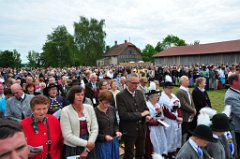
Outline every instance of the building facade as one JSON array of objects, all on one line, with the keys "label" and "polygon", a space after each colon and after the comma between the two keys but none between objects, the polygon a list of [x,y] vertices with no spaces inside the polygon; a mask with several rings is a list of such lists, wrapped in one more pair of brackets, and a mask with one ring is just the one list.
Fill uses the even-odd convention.
[{"label": "building facade", "polygon": [[125,41],[124,43],[118,45],[115,41],[115,45],[107,50],[103,55],[104,58],[97,61],[97,65],[99,66],[110,65],[118,65],[121,63],[133,61],[133,62],[137,62],[142,60],[141,50],[138,48],[133,44],[129,42]]},{"label": "building facade", "polygon": [[240,62],[240,40],[232,40],[234,41],[229,41],[213,43],[196,45],[187,46],[173,47],[158,53],[154,55],[156,65],[182,65],[203,64],[211,64],[218,65],[223,64],[227,65]]}]

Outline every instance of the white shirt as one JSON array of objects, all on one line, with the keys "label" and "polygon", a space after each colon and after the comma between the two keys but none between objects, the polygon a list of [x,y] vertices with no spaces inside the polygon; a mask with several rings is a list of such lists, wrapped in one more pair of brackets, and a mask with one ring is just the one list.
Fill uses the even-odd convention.
[{"label": "white shirt", "polygon": [[202,92],[206,91],[204,90],[206,89],[198,87],[198,89]]},{"label": "white shirt", "polygon": [[187,92],[190,104],[191,104],[191,96],[189,90],[190,89],[181,85],[180,88],[181,89]]},{"label": "white shirt", "polygon": [[219,139],[219,136],[215,134],[213,134],[213,136],[215,139]]},{"label": "white shirt", "polygon": [[202,149],[197,145],[195,141],[194,141],[190,138],[189,137],[189,142],[190,144],[197,153],[199,156],[199,150],[202,154],[203,155]]}]

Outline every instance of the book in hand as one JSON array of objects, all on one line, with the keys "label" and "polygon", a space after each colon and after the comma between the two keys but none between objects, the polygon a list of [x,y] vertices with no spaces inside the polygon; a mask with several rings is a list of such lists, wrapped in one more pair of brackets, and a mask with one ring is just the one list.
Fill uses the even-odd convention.
[{"label": "book in hand", "polygon": [[166,128],[170,126],[170,125],[166,123],[166,122],[159,119],[157,121],[161,124],[166,127]]},{"label": "book in hand", "polygon": [[43,150],[43,146],[33,147],[29,145],[28,146],[28,147],[30,151],[30,153],[36,153],[44,151]]},{"label": "book in hand", "polygon": [[80,155],[75,155],[77,156],[70,156],[66,158],[68,159],[80,159]]}]

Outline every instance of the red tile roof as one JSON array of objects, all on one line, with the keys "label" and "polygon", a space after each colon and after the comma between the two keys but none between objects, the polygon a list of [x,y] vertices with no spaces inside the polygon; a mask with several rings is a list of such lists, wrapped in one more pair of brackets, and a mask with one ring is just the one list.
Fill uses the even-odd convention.
[{"label": "red tile roof", "polygon": [[158,57],[175,56],[180,56],[193,55],[197,55],[202,54],[200,55],[208,54],[212,54],[227,53],[240,52],[240,40],[234,40],[232,41],[228,41],[212,43],[196,45],[186,46],[173,47],[158,53],[153,56],[154,57]]},{"label": "red tile roof", "polygon": [[140,54],[141,52],[142,51],[133,44],[129,42],[127,42],[117,45],[115,45],[108,50],[105,54],[102,55],[106,57],[111,56],[117,56],[121,54],[126,48],[131,47],[135,47],[139,52]]}]

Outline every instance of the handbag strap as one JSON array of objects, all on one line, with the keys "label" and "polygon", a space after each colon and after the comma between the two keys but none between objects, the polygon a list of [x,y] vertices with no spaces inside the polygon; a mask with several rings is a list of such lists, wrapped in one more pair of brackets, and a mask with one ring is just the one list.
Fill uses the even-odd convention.
[{"label": "handbag strap", "polygon": [[47,126],[48,136],[48,143],[47,141],[48,147],[48,154],[50,154],[51,143],[52,143],[50,135],[50,128],[48,120],[48,117],[46,121]]}]

